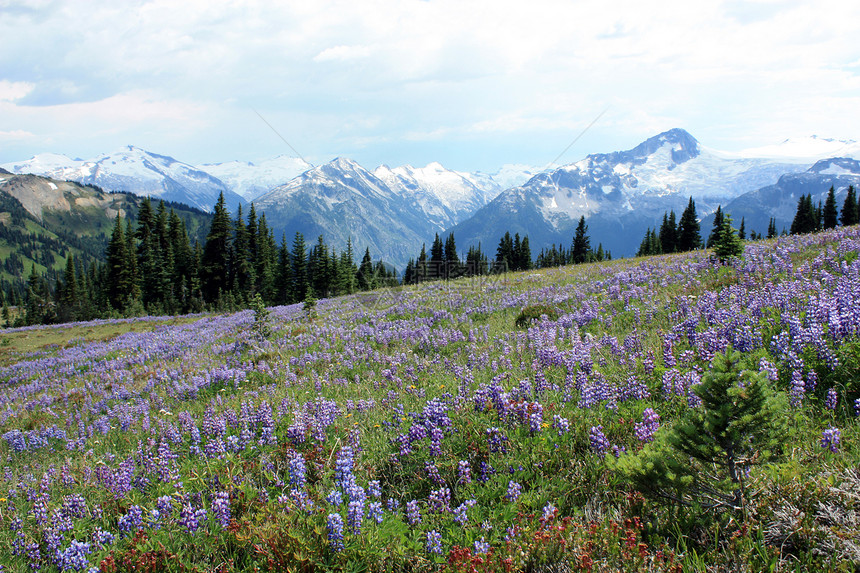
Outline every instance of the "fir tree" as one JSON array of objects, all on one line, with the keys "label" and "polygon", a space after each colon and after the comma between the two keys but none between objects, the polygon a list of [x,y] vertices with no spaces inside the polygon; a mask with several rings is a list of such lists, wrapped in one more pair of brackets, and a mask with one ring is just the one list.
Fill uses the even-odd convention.
[{"label": "fir tree", "polygon": [[767,238],[770,239],[777,237],[777,231],[776,227],[775,218],[770,218],[768,228],[767,234]]},{"label": "fir tree", "polygon": [[672,253],[677,250],[678,230],[677,231],[676,216],[673,209],[669,214],[664,213],[663,221],[660,228],[659,237],[661,245],[661,251],[664,253]]},{"label": "fir tree", "polygon": [[858,200],[853,185],[849,185],[846,197],[843,204],[840,215],[840,223],[844,226],[850,226],[860,223],[860,214],[858,214]]},{"label": "fir tree", "polygon": [[455,278],[461,275],[461,263],[458,256],[454,237],[453,233],[449,233],[445,241],[444,253],[445,263],[445,268],[444,272],[445,278]]},{"label": "fir tree", "polygon": [[290,259],[292,266],[292,271],[293,285],[292,292],[301,300],[305,299],[310,287],[307,269],[307,260],[306,245],[304,237],[302,233],[297,231],[294,238]]},{"label": "fir tree", "polygon": [[224,200],[223,193],[221,193],[215,206],[213,216],[203,249],[201,265],[201,284],[204,297],[207,302],[215,302],[221,297],[221,293],[225,293],[230,290],[232,273],[230,267],[231,255],[232,224]]},{"label": "fir tree", "polygon": [[743,244],[732,225],[732,219],[730,215],[725,215],[721,224],[719,236],[715,240],[713,247],[715,254],[722,263],[731,258],[740,256],[743,252]]},{"label": "fir tree", "polygon": [[696,212],[695,204],[691,196],[688,205],[681,217],[678,228],[678,246],[677,251],[682,252],[689,251],[700,248],[701,244],[700,226]]},{"label": "fir tree", "polygon": [[712,248],[718,239],[721,231],[724,220],[724,216],[721,209],[719,204],[714,216],[714,220],[712,230],[708,238],[707,243],[707,248]]},{"label": "fir tree", "polygon": [[504,271],[511,270],[514,262],[514,246],[513,239],[508,231],[500,240],[497,250],[496,257],[496,262],[499,268]]},{"label": "fir tree", "polygon": [[445,278],[444,271],[445,257],[444,246],[437,232],[436,234],[430,252],[430,259],[428,273],[430,279]]},{"label": "fir tree", "polygon": [[571,255],[572,263],[577,264],[585,263],[588,258],[588,254],[590,250],[590,240],[587,233],[588,229],[583,215],[580,220],[576,229],[571,248]]},{"label": "fir tree", "polygon": [[743,216],[742,218],[739,229],[738,230],[738,238],[742,241],[746,239],[745,221]]},{"label": "fir tree", "polygon": [[790,234],[807,234],[815,231],[817,227],[817,218],[815,208],[812,202],[811,194],[800,197],[795,215],[790,228]]},{"label": "fir tree", "polygon": [[366,248],[366,251],[359,266],[357,280],[359,290],[366,291],[371,290],[375,288],[373,263],[369,252],[369,248]]},{"label": "fir tree", "polygon": [[822,216],[822,227],[825,229],[831,229],[836,227],[838,223],[838,214],[835,196],[835,190],[833,186],[831,186],[828,193],[824,206]]},{"label": "fir tree", "polygon": [[701,407],[688,409],[679,423],[657,432],[654,441],[638,454],[623,455],[617,465],[621,472],[634,481],[641,490],[686,505],[699,505],[705,508],[742,510],[746,501],[744,482],[747,469],[754,464],[766,462],[778,448],[784,429],[787,405],[783,395],[772,390],[766,377],[756,365],[746,368],[741,354],[730,349],[714,358],[711,368],[692,389],[702,402]]}]

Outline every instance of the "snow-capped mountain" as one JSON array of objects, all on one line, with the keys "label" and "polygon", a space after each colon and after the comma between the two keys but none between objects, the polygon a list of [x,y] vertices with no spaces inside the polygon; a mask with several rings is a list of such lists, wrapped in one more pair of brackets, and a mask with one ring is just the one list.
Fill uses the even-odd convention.
[{"label": "snow-capped mountain", "polygon": [[401,266],[411,257],[415,257],[421,244],[437,230],[420,209],[397,189],[393,189],[384,181],[352,160],[338,158],[326,164],[307,171],[287,183],[272,190],[255,201],[256,208],[266,214],[267,222],[278,238],[283,233],[288,233],[288,239],[299,230],[310,243],[319,235],[323,235],[327,243],[337,249],[344,249],[350,238],[358,258],[361,254],[356,251],[369,247],[374,256],[380,256],[387,262]]},{"label": "snow-capped mountain", "polygon": [[[789,229],[796,213],[798,201],[802,195],[812,194],[813,204],[824,203],[830,187],[834,188],[838,208],[842,207],[849,184],[860,189],[860,162],[850,157],[821,159],[806,171],[785,174],[775,183],[741,195],[724,205],[725,212],[732,215],[733,225],[737,227],[743,217],[746,230],[765,234],[771,217],[775,219],[777,229]],[[713,216],[704,219],[702,223],[708,229],[712,228]]]},{"label": "snow-capped mountain", "polygon": [[232,191],[242,196],[248,201],[252,201],[276,187],[286,183],[313,166],[301,159],[284,155],[254,163],[235,161],[200,165],[199,169],[208,173],[221,181]]},{"label": "snow-capped mountain", "polygon": [[220,193],[224,193],[226,203],[232,209],[245,201],[230,190],[218,179],[188,164],[132,146],[127,146],[117,151],[88,161],[78,160],[55,154],[40,154],[27,161],[3,166],[14,173],[29,173],[57,179],[74,181],[83,184],[94,184],[108,191],[123,191],[183,203],[207,211],[211,211]]},{"label": "snow-capped mountain", "polygon": [[431,224],[440,232],[462,221],[501,192],[502,188],[490,178],[481,179],[471,174],[458,172],[444,168],[441,164],[434,162],[422,168],[416,168],[408,165],[393,168],[383,165],[372,172],[391,189],[398,193],[416,209],[423,213]]},{"label": "snow-capped mountain", "polygon": [[[568,246],[580,217],[585,215],[593,244],[601,243],[616,255],[632,255],[647,228],[657,226],[664,212],[673,209],[680,215],[691,196],[695,200],[698,214],[704,216],[742,194],[775,183],[783,174],[807,170],[815,162],[815,158],[790,156],[798,146],[784,147],[781,154],[771,150],[773,157],[752,157],[747,154],[725,153],[702,146],[692,135],[681,129],[673,129],[650,138],[631,150],[590,155],[578,162],[536,175],[522,186],[506,190],[471,218],[451,229],[460,244],[495,244],[506,231],[529,235],[531,245],[538,247],[560,242]],[[846,143],[835,144],[820,139],[817,143],[847,150]]]}]

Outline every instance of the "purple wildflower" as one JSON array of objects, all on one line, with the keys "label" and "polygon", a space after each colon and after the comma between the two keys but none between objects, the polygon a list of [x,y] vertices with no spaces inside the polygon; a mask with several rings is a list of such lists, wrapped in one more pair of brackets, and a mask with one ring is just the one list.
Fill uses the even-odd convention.
[{"label": "purple wildflower", "polygon": [[592,450],[599,455],[603,457],[610,446],[610,443],[603,432],[603,427],[601,425],[591,427],[589,436]]},{"label": "purple wildflower", "polygon": [[837,428],[831,427],[823,431],[820,445],[824,449],[829,449],[832,453],[837,453],[841,437],[841,431]]}]

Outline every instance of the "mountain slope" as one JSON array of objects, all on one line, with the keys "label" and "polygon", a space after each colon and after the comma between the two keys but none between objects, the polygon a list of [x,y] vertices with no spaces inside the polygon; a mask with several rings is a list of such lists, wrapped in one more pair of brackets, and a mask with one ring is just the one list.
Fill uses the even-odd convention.
[{"label": "mountain slope", "polygon": [[401,193],[391,188],[382,180],[353,161],[339,157],[331,162],[306,172],[286,184],[272,190],[254,202],[258,209],[266,214],[267,221],[278,238],[285,232],[289,240],[297,230],[302,232],[308,241],[313,241],[320,234],[324,235],[327,242],[341,250],[351,237],[355,251],[369,247],[374,257],[380,256],[387,262],[402,266],[428,236],[432,238],[433,226]]},{"label": "mountain slope", "polygon": [[585,215],[593,245],[600,243],[616,255],[633,255],[647,227],[658,225],[664,211],[674,209],[679,216],[691,196],[696,200],[698,215],[706,215],[744,193],[772,184],[784,173],[806,170],[814,161],[802,158],[755,158],[724,153],[706,148],[683,129],[673,129],[648,139],[630,150],[590,155],[579,162],[537,175],[520,187],[506,190],[472,217],[450,229],[460,245],[477,244],[494,245],[506,230],[528,234],[533,251],[558,241],[568,246],[579,218]]},{"label": "mountain slope", "polygon": [[[747,232],[754,230],[759,233],[765,234],[771,217],[776,219],[777,230],[789,229],[796,213],[798,201],[802,195],[812,194],[813,204],[824,203],[831,185],[835,190],[837,207],[841,209],[849,184],[860,189],[860,162],[851,158],[832,158],[818,161],[806,171],[786,174],[780,177],[777,182],[742,195],[724,205],[724,211],[732,216],[734,227],[738,226],[743,217]],[[709,230],[713,224],[713,217],[709,216],[702,221],[703,227]]]},{"label": "mountain slope", "polygon": [[127,146],[115,152],[89,161],[75,160],[56,154],[41,154],[23,162],[7,164],[3,167],[14,173],[22,174],[27,173],[85,184],[93,184],[109,191],[122,191],[186,204],[207,211],[211,211],[220,193],[224,193],[225,200],[230,209],[244,203],[244,199],[231,191],[221,181],[205,172],[167,156],[155,154],[133,146]]},{"label": "mountain slope", "polygon": [[[32,265],[41,273],[49,269],[59,270],[64,266],[66,254],[70,252],[86,261],[103,260],[106,245],[117,215],[135,219],[142,199],[138,196],[126,193],[107,193],[95,187],[32,175],[0,174],[0,251],[3,255],[0,279],[16,284],[24,280]],[[202,241],[208,229],[211,216],[199,210],[170,202],[167,207],[174,210],[184,221],[192,239]]]},{"label": "mountain slope", "polygon": [[255,163],[235,161],[201,165],[200,169],[221,181],[228,188],[248,201],[253,201],[277,186],[283,185],[313,166],[301,159],[285,156],[279,156]]}]

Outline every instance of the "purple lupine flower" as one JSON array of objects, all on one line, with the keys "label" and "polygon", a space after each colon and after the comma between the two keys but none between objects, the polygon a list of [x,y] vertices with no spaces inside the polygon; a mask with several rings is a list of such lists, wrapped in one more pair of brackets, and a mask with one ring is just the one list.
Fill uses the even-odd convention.
[{"label": "purple lupine flower", "polygon": [[568,419],[564,417],[558,415],[554,415],[552,427],[558,431],[558,435],[562,436],[569,431],[570,423]]},{"label": "purple lupine flower", "polygon": [[377,524],[381,524],[384,516],[383,513],[382,503],[378,501],[374,501],[369,503],[367,509],[367,518],[375,520]]},{"label": "purple lupine flower", "polygon": [[427,552],[441,555],[443,551],[442,552],[441,539],[441,534],[435,530],[431,530],[426,533],[426,542],[425,547]]},{"label": "purple lupine flower", "polygon": [[860,398],[859,398],[855,400],[854,405],[855,416],[860,416]]},{"label": "purple lupine flower", "polygon": [[386,505],[390,513],[396,513],[400,507],[400,503],[398,499],[394,498],[388,498],[386,501]]},{"label": "purple lupine flower", "polygon": [[465,525],[468,519],[467,512],[468,509],[475,506],[478,502],[474,499],[470,499],[461,504],[453,511],[455,523],[456,522],[461,525]]},{"label": "purple lupine flower", "polygon": [[759,370],[766,374],[767,378],[772,382],[776,382],[778,379],[778,370],[776,366],[764,358],[762,358],[759,363]]},{"label": "purple lupine flower", "polygon": [[97,545],[102,547],[106,547],[113,544],[116,539],[115,535],[107,531],[102,530],[101,528],[97,527],[93,533],[93,543]]},{"label": "purple lupine flower", "polygon": [[370,496],[377,499],[381,498],[382,492],[381,486],[379,480],[372,480],[368,482],[367,492]]},{"label": "purple lupine flower", "polygon": [[126,534],[135,532],[143,527],[143,509],[136,505],[132,505],[128,510],[126,514],[121,517],[118,522],[118,528],[121,533]]},{"label": "purple lupine flower", "polygon": [[230,523],[231,514],[229,493],[225,491],[219,491],[215,493],[212,505],[213,514],[223,528],[227,528]]},{"label": "purple lupine flower", "polygon": [[91,544],[88,542],[81,542],[76,540],[72,540],[70,546],[64,550],[58,552],[58,567],[63,571],[68,570],[81,571],[90,566],[87,556],[92,551],[90,550]]},{"label": "purple lupine flower", "polygon": [[430,447],[430,454],[433,456],[441,456],[441,442],[444,434],[442,428],[435,427],[430,430],[430,436],[431,440]]},{"label": "purple lupine flower", "polygon": [[406,503],[407,518],[412,526],[419,524],[423,521],[422,520],[420,512],[418,505],[418,500],[412,500]]},{"label": "purple lupine flower", "polygon": [[589,434],[591,447],[594,452],[603,457],[610,446],[610,443],[604,433],[602,425],[592,426]]},{"label": "purple lupine flower", "polygon": [[357,499],[347,503],[347,521],[349,525],[351,533],[358,535],[361,530],[362,522],[364,515],[364,499]]},{"label": "purple lupine flower", "polygon": [[290,459],[288,468],[290,479],[290,485],[296,489],[303,489],[306,483],[306,469],[304,457],[300,454],[296,454]]},{"label": "purple lupine flower", "polygon": [[472,480],[471,475],[471,467],[469,462],[465,460],[460,460],[458,463],[458,485],[465,485],[471,483]]},{"label": "purple lupine flower", "polygon": [[498,427],[490,427],[486,431],[489,449],[491,453],[506,453],[507,449],[504,443],[508,441],[508,439]]},{"label": "purple lupine flower", "polygon": [[836,389],[831,387],[827,392],[825,401],[825,405],[826,409],[833,411],[836,409],[837,403],[838,398]]},{"label": "purple lupine flower", "polygon": [[823,431],[820,445],[824,449],[829,449],[832,453],[837,453],[841,437],[841,431],[837,428],[831,427]]},{"label": "purple lupine flower", "polygon": [[509,501],[514,502],[521,496],[522,486],[518,483],[511,480],[508,485],[508,489],[505,496]]},{"label": "purple lupine flower", "polygon": [[805,389],[807,393],[812,393],[815,391],[818,381],[818,375],[814,370],[810,370],[807,374],[805,385]]},{"label": "purple lupine flower", "polygon": [[344,535],[344,524],[342,516],[337,513],[330,513],[327,518],[327,523],[328,539],[332,549],[336,552],[341,551],[344,547],[343,543]]},{"label": "purple lupine flower", "polygon": [[556,507],[550,502],[543,508],[542,513],[542,518],[544,521],[548,521],[552,519],[558,511]]},{"label": "purple lupine flower", "polygon": [[649,442],[653,440],[654,433],[656,432],[660,425],[660,416],[651,408],[646,408],[643,412],[643,423],[635,423],[635,434],[638,440],[642,442]]},{"label": "purple lupine flower", "polygon": [[482,536],[480,540],[476,540],[474,543],[474,550],[475,554],[485,554],[489,552],[490,548],[490,544],[486,542],[484,537]]},{"label": "purple lupine flower", "polygon": [[336,507],[341,505],[343,501],[341,491],[336,489],[332,489],[326,497],[326,501],[331,505]]},{"label": "purple lupine flower", "polygon": [[428,504],[431,510],[437,513],[442,513],[450,511],[450,502],[451,498],[450,489],[446,487],[442,487],[437,490],[431,491],[428,500]]},{"label": "purple lupine flower", "polygon": [[185,504],[180,513],[180,517],[177,523],[181,526],[186,528],[190,534],[194,534],[199,528],[202,522],[206,520],[207,514],[206,509],[200,508],[195,510],[193,506],[189,504]]}]

